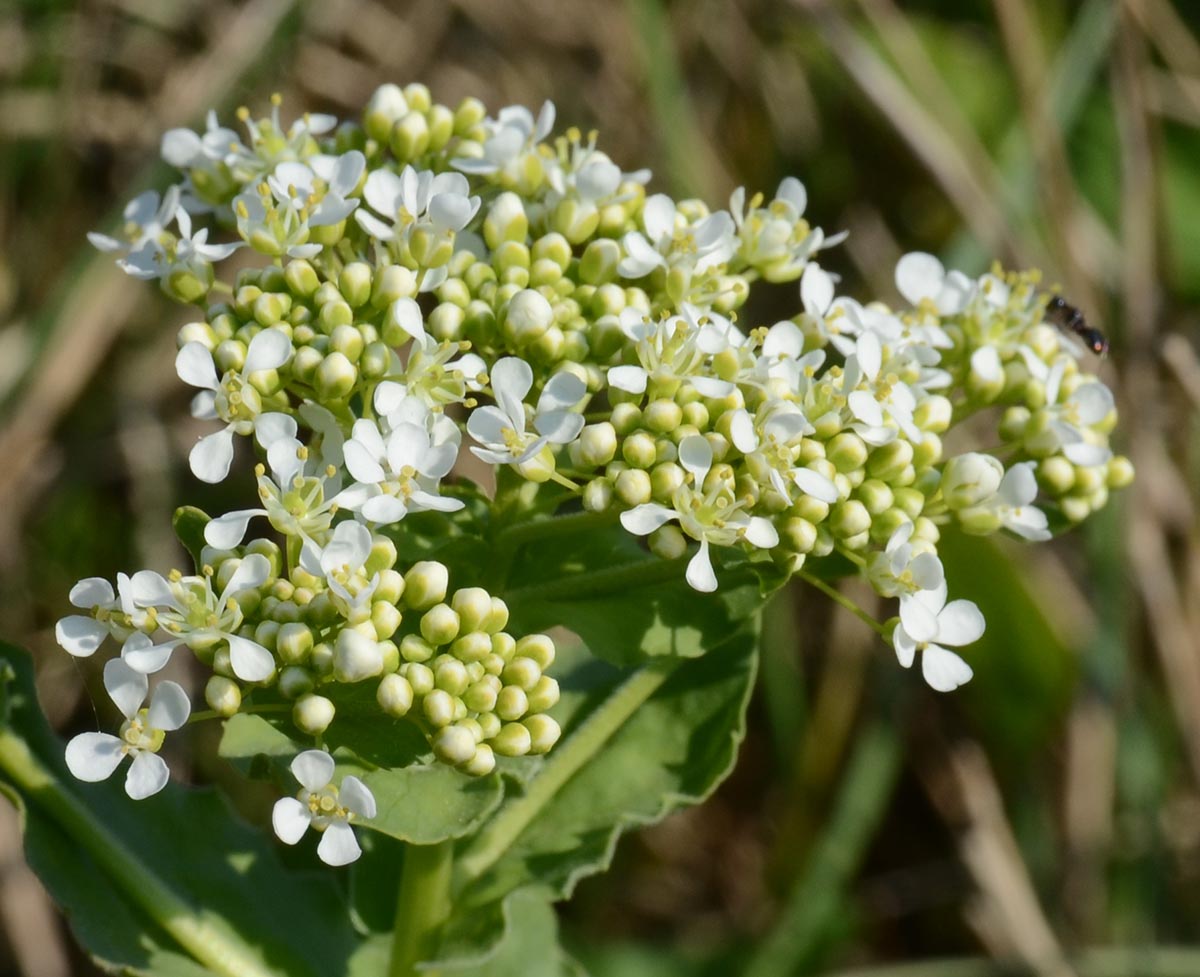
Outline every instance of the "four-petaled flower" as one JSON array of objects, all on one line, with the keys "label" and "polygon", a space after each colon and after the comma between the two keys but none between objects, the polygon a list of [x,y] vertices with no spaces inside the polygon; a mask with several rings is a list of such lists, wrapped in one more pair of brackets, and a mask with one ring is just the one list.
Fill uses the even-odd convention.
[{"label": "four-petaled flower", "polygon": [[928,684],[937,691],[951,691],[966,683],[973,675],[972,669],[962,658],[944,646],[958,647],[974,643],[985,631],[985,621],[977,606],[969,600],[956,600],[946,604],[947,590],[944,582],[936,589],[918,591],[900,604],[900,621],[893,634],[893,643],[900,664],[906,668],[912,666],[917,650],[922,652],[922,674]]},{"label": "four-petaled flower", "polygon": [[310,826],[323,834],[316,851],[322,861],[331,866],[341,866],[357,860],[362,851],[351,827],[352,820],[373,818],[376,814],[376,804],[373,794],[359,778],[351,775],[343,777],[340,788],[331,784],[335,769],[334,759],[322,750],[308,750],[296,756],[289,767],[302,787],[296,797],[280,798],[273,807],[272,820],[275,833],[285,844],[295,845]]},{"label": "four-petaled flower", "polygon": [[507,357],[498,361],[491,371],[491,385],[498,406],[479,407],[470,415],[467,432],[483,447],[472,447],[471,451],[482,460],[495,464],[521,464],[534,457],[547,444],[565,444],[575,439],[584,426],[584,418],[571,410],[586,395],[586,385],[576,375],[566,372],[557,373],[546,384],[539,398],[532,422],[535,434],[526,431],[527,418],[524,398],[532,388],[533,372],[528,363],[518,357]]},{"label": "four-petaled flower", "polygon": [[168,766],[158,754],[166,733],[178,729],[186,723],[191,711],[190,701],[181,686],[171,681],[159,682],[148,708],[142,708],[148,691],[148,678],[119,659],[112,659],[104,665],[103,679],[106,690],[125,718],[118,735],[96,732],[78,734],[67,745],[65,757],[68,768],[77,779],[96,783],[108,778],[127,755],[134,758],[125,779],[125,791],[134,800],[148,797],[163,789],[169,778]]}]

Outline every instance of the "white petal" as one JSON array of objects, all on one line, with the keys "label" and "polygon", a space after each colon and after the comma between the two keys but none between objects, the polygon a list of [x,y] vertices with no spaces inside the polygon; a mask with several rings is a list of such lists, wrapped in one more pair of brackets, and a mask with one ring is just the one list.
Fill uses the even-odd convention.
[{"label": "white petal", "polygon": [[207,544],[218,549],[231,549],[240,544],[245,537],[250,519],[258,515],[268,515],[265,509],[254,509],[231,512],[211,520],[205,525],[204,538]]},{"label": "white petal", "polygon": [[938,621],[936,613],[915,596],[901,597],[899,614],[903,628],[915,642],[920,643],[931,641],[938,637]]},{"label": "white petal", "polygon": [[296,755],[290,766],[291,771],[301,785],[311,792],[319,791],[330,783],[335,769],[334,759],[327,752],[320,750],[309,750]]},{"label": "white petal", "polygon": [[974,603],[968,600],[959,599],[948,603],[937,616],[937,641],[955,647],[971,644],[982,636],[985,630],[985,621],[982,614]]},{"label": "white petal", "polygon": [[408,506],[397,497],[389,495],[380,495],[371,498],[362,503],[359,509],[361,517],[379,525],[390,525],[403,519],[408,513]]},{"label": "white petal", "polygon": [[1075,402],[1080,422],[1085,426],[1089,426],[1103,420],[1113,408],[1114,404],[1112,392],[1103,384],[1096,382],[1082,384],[1074,393],[1071,399]]},{"label": "white petal", "polygon": [[295,418],[287,414],[279,412],[260,413],[254,420],[254,428],[256,439],[263,448],[269,450],[276,441],[296,439],[298,428]]},{"label": "white petal", "polygon": [[113,588],[109,581],[100,577],[91,577],[80,580],[74,585],[69,593],[69,601],[73,606],[81,608],[90,608],[98,606],[108,606],[115,598]]},{"label": "white petal", "polygon": [[696,489],[700,489],[711,467],[713,459],[712,447],[703,435],[689,435],[680,442],[678,449],[678,455],[679,463],[694,476]]},{"label": "white petal", "polygon": [[1037,494],[1037,486],[1033,462],[1013,464],[1004,475],[997,492],[999,499],[1005,504],[1013,506],[1024,506],[1033,502]]},{"label": "white petal", "polygon": [[911,667],[915,658],[916,644],[904,629],[902,625],[895,627],[893,635],[893,644],[898,660],[902,667],[907,668]]},{"label": "white petal", "polygon": [[142,749],[135,756],[125,780],[125,790],[129,797],[135,800],[144,799],[161,791],[169,781],[169,770],[164,760],[156,754]]},{"label": "white petal", "polygon": [[554,375],[548,382],[539,398],[537,408],[538,413],[559,409],[569,409],[579,403],[587,392],[586,383],[571,372],[562,371]]},{"label": "white petal", "polygon": [[937,590],[945,584],[944,568],[940,560],[934,553],[924,552],[913,558],[907,567],[914,581],[921,590]]},{"label": "white petal", "polygon": [[678,516],[676,512],[661,505],[653,503],[647,503],[636,506],[620,515],[620,521],[623,527],[629,532],[639,536],[644,536],[658,529],[668,521]]},{"label": "white petal", "polygon": [[648,375],[645,369],[639,366],[626,365],[614,367],[608,370],[607,377],[609,385],[630,393],[644,393],[647,386]]},{"label": "white petal", "polygon": [[149,607],[178,606],[178,602],[168,581],[160,574],[154,571],[144,570],[133,574],[129,581],[128,591],[134,604],[139,607]]},{"label": "white petal", "polygon": [[1112,454],[1110,449],[1101,445],[1090,444],[1082,442],[1071,444],[1065,444],[1062,449],[1063,455],[1073,464],[1083,467],[1093,467],[1103,464],[1108,461]]},{"label": "white petal", "polygon": [[709,593],[717,590],[717,581],[711,562],[709,554],[709,545],[707,540],[701,540],[699,550],[689,562],[685,576],[688,583],[692,588],[700,592]]},{"label": "white petal", "polygon": [[359,523],[352,521],[338,523],[331,540],[324,548],[321,559],[322,570],[327,574],[345,567],[352,571],[362,567],[371,551],[372,545],[371,532]]},{"label": "white petal", "polygon": [[797,178],[788,176],[782,180],[776,192],[776,199],[786,202],[792,206],[796,213],[797,217],[802,216],[806,208],[807,202],[807,195],[805,187]]},{"label": "white petal", "polygon": [[199,342],[193,341],[184,345],[177,354],[175,364],[177,374],[186,384],[203,389],[211,390],[217,387],[219,381],[212,355],[206,347]]},{"label": "white petal", "polygon": [[395,219],[401,194],[401,179],[393,172],[383,168],[372,171],[368,176],[364,188],[363,195],[369,205],[375,210],[389,219]]},{"label": "white petal", "polygon": [[380,483],[386,480],[386,474],[382,467],[366,446],[356,440],[351,440],[344,446],[344,458],[346,467],[354,479],[359,482],[372,485]]},{"label": "white petal", "polygon": [[164,681],[157,686],[152,697],[148,712],[148,722],[152,728],[170,732],[180,728],[187,722],[191,712],[191,704],[187,694],[181,686],[171,681]]},{"label": "white petal", "polygon": [[391,307],[390,314],[391,319],[408,335],[423,343],[426,337],[421,310],[416,301],[410,298],[401,298],[394,301]]},{"label": "white petal", "polygon": [[211,484],[219,483],[227,476],[233,457],[233,433],[230,427],[201,438],[189,453],[189,464],[194,475],[201,480]]},{"label": "white petal", "polygon": [[280,330],[272,328],[261,330],[250,342],[242,372],[246,375],[263,370],[275,369],[283,365],[292,353],[292,343],[289,337]]},{"label": "white petal", "polygon": [[234,594],[242,590],[258,588],[271,577],[271,565],[269,560],[260,553],[251,553],[243,558],[228,582],[222,596]]},{"label": "white petal", "polygon": [[518,431],[524,431],[524,414],[523,401],[532,386],[533,376],[531,366],[519,357],[504,357],[493,366],[490,376],[492,388],[498,405],[517,427]]},{"label": "white petal", "polygon": [[555,410],[547,413],[538,415],[535,419],[534,426],[538,433],[554,444],[565,444],[574,440],[582,430],[585,425],[585,420],[582,415],[559,410]]},{"label": "white petal", "polygon": [[789,320],[785,320],[777,323],[769,329],[762,348],[762,354],[772,358],[782,356],[793,358],[799,357],[802,351],[804,343],[803,333],[797,325]]},{"label": "white petal", "polygon": [[798,468],[791,471],[791,476],[798,488],[807,495],[829,504],[835,504],[839,499],[839,493],[835,483],[823,474],[807,468]]},{"label": "white petal", "polygon": [[505,431],[513,430],[511,418],[498,408],[491,405],[475,409],[468,419],[467,429],[471,437],[478,442],[485,445],[503,446]]},{"label": "white petal", "polygon": [[336,867],[348,864],[358,859],[361,854],[361,848],[350,825],[341,820],[330,825],[323,834],[317,849],[317,854],[324,863]]},{"label": "white petal", "polygon": [[87,782],[98,782],[107,779],[120,763],[124,755],[124,744],[118,737],[105,733],[89,732],[75,736],[66,746],[65,759],[69,770],[75,778]]},{"label": "white petal", "polygon": [[995,383],[1004,379],[1004,370],[997,350],[992,346],[984,346],[975,350],[972,354],[970,360],[972,372],[985,382]]},{"label": "white petal", "polygon": [[273,656],[267,649],[253,641],[228,633],[226,637],[230,649],[232,670],[237,678],[249,682],[264,681],[273,672],[275,664]]},{"label": "white petal", "polygon": [[735,384],[731,382],[721,380],[714,377],[692,376],[687,379],[691,384],[702,396],[712,398],[722,398],[733,392]]},{"label": "white petal", "polygon": [[833,278],[814,262],[809,264],[805,269],[801,279],[800,291],[805,311],[814,316],[823,316],[832,303],[835,292]]},{"label": "white petal", "polygon": [[150,638],[140,632],[135,632],[123,645],[120,659],[135,671],[145,674],[152,674],[159,671],[166,666],[174,649],[182,642],[177,640],[157,645],[153,644]]},{"label": "white petal", "polygon": [[58,621],[55,630],[56,641],[62,648],[75,657],[88,657],[95,653],[108,635],[108,629],[93,618],[81,615],[70,615]]},{"label": "white petal", "polygon": [[743,534],[745,540],[760,549],[768,549],[777,545],[779,541],[778,532],[771,521],[763,517],[751,517]]},{"label": "white petal", "polygon": [[936,691],[945,692],[953,691],[971,679],[973,672],[969,665],[958,655],[933,643],[925,647],[922,657],[922,673],[927,684]]},{"label": "white petal", "polygon": [[742,407],[733,412],[730,424],[731,439],[735,447],[745,455],[753,451],[758,447],[759,440],[754,428],[754,423],[749,413]]},{"label": "white petal", "polygon": [[308,807],[292,796],[279,799],[275,804],[272,813],[272,824],[276,836],[286,844],[293,845],[297,843],[310,825],[312,817]]},{"label": "white petal", "polygon": [[879,427],[883,425],[884,417],[882,407],[872,394],[864,390],[857,390],[850,393],[847,399],[850,408],[855,418],[872,427]]},{"label": "white petal", "polygon": [[162,137],[160,150],[163,160],[170,165],[180,169],[188,167],[193,160],[203,152],[203,147],[200,136],[191,130],[184,128],[176,128],[167,131]]},{"label": "white petal", "polygon": [[409,465],[417,471],[424,471],[424,458],[430,450],[430,436],[423,427],[408,423],[400,423],[394,428],[387,441],[386,452],[389,468],[395,472],[400,472]]},{"label": "white petal", "polygon": [[128,720],[135,716],[145,700],[148,688],[148,680],[145,674],[135,670],[120,658],[106,661],[103,671],[103,682],[107,692],[120,711]]},{"label": "white petal", "polygon": [[375,799],[369,788],[359,779],[353,776],[346,776],[339,789],[339,799],[343,806],[361,818],[374,818],[377,812]]},{"label": "white petal", "polygon": [[895,283],[900,294],[914,306],[924,298],[936,298],[941,291],[945,277],[944,266],[934,255],[921,252],[913,252],[903,256],[898,263],[895,272]]},{"label": "white petal", "polygon": [[878,375],[882,364],[882,348],[878,336],[872,332],[865,332],[856,340],[855,355],[864,376],[868,379],[874,381]]},{"label": "white petal", "polygon": [[643,225],[651,242],[656,245],[662,237],[673,232],[677,207],[670,197],[663,194],[656,194],[646,200],[643,211]]}]

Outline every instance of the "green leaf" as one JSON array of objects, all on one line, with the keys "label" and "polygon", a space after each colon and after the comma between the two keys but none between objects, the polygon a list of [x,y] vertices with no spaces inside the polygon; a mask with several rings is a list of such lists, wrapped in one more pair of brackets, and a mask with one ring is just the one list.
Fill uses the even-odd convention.
[{"label": "green leaf", "polygon": [[191,556],[197,569],[202,565],[202,551],[205,546],[204,531],[211,518],[200,509],[192,506],[185,506],[176,508],[172,522],[177,538]]},{"label": "green leaf", "polygon": [[104,968],[159,977],[193,977],[214,973],[234,977],[317,977],[342,972],[357,943],[333,872],[313,873],[285,869],[275,842],[238,819],[216,793],[170,785],[154,797],[135,803],[122,792],[120,771],[110,782],[83,785],[70,777],[63,761],[63,745],[51,731],[37,705],[28,655],[12,646],[0,645],[6,724],[0,732],[0,772],[10,784],[6,792],[21,809],[27,859],[67,916],[78,939]]}]

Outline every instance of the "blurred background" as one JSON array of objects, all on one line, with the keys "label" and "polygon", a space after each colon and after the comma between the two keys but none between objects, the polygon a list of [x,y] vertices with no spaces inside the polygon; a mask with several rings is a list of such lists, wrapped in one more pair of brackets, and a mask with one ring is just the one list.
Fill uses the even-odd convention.
[{"label": "blurred background", "polygon": [[[723,206],[734,186],[770,192],[789,173],[808,185],[811,221],[851,238],[823,261],[856,297],[895,299],[891,270],[903,250],[925,249],[974,274],[992,262],[1038,267],[1111,338],[1112,355],[1089,363],[1115,389],[1123,415],[1115,445],[1134,459],[1139,480],[1081,530],[1037,548],[947,537],[943,553],[956,594],[980,603],[990,627],[971,655],[975,681],[953,696],[932,694],[853,618],[797,584],[771,606],[761,677],[738,770],[708,803],[622,841],[611,873],[584,882],[561,914],[567,944],[597,977],[684,977],[690,975],[913,977],[1200,975],[1200,546],[1196,523],[1200,382],[1200,5],[1194,0],[808,0],[592,0],[319,0],[7,0],[0,20],[0,634],[35,651],[44,706],[62,730],[95,724],[83,684],[93,670],[56,650],[52,630],[76,578],[179,563],[169,517],[183,500],[221,512],[252,495],[249,472],[216,489],[193,481],[185,457],[198,432],[172,367],[176,327],[189,315],[88,247],[85,231],[111,228],[126,199],[169,178],[156,159],[161,132],[246,103],[262,113],[273,90],[283,93],[285,118],[313,109],[353,116],[380,82],[424,81],[444,104],[478,94],[492,109],[555,100],[560,126],[594,127],[618,164],[654,168],[654,188]],[[36,977],[92,974],[22,862],[15,816],[0,805],[0,973]],[[794,312],[798,298],[790,287],[769,314]]]}]

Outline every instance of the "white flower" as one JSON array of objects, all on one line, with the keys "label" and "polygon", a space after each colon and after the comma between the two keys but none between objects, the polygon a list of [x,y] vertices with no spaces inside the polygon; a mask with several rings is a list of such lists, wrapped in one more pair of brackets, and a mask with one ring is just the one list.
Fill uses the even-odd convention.
[{"label": "white flower", "polygon": [[685,576],[690,586],[699,592],[712,592],[718,587],[710,556],[710,545],[730,546],[742,540],[755,548],[768,549],[778,544],[779,538],[774,525],[764,517],[752,517],[743,510],[746,500],[735,501],[731,484],[719,483],[705,491],[704,485],[713,462],[712,448],[702,435],[689,435],[679,445],[679,462],[693,477],[692,484],[680,486],[672,498],[674,509],[655,503],[641,504],[621,514],[620,521],[627,531],[640,536],[648,535],[672,520],[677,520],[683,532],[700,542],[699,550],[689,562]]},{"label": "white flower", "polygon": [[506,357],[496,362],[491,372],[492,390],[498,406],[478,407],[468,420],[468,434],[483,447],[472,447],[471,451],[482,460],[495,464],[521,464],[533,457],[547,444],[567,444],[578,436],[584,425],[584,418],[571,410],[586,396],[586,387],[582,380],[568,372],[556,373],[546,384],[539,398],[532,422],[535,433],[526,431],[526,407],[523,401],[533,385],[533,373],[528,363],[518,357]]},{"label": "white flower", "polygon": [[291,201],[277,203],[271,193],[251,188],[236,196],[232,204],[239,234],[254,250],[272,257],[312,258],[321,252],[323,245],[309,242],[311,230],[305,214]]},{"label": "white flower", "polygon": [[1060,357],[1054,364],[1045,380],[1046,411],[1050,418],[1049,434],[1064,456],[1075,465],[1090,467],[1105,464],[1113,454],[1106,444],[1097,442],[1100,436],[1090,429],[1103,420],[1112,411],[1114,403],[1111,391],[1100,381],[1080,383],[1066,399],[1059,403],[1064,372],[1068,361]]},{"label": "white flower", "polygon": [[423,317],[419,306],[411,297],[395,300],[389,310],[389,319],[413,339],[406,361],[401,368],[397,357],[389,376],[397,379],[384,380],[375,388],[374,405],[377,413],[384,416],[391,415],[405,398],[412,397],[422,401],[429,410],[440,410],[451,404],[463,403],[469,392],[482,389],[478,379],[486,373],[486,364],[482,358],[472,353],[462,354],[459,344],[448,341],[439,343],[425,331]]},{"label": "white flower", "polygon": [[609,385],[631,393],[644,393],[650,380],[656,380],[669,384],[682,380],[686,381],[705,397],[721,398],[735,390],[735,384],[712,375],[710,357],[741,342],[741,336],[729,320],[715,313],[704,311],[688,303],[681,303],[681,313],[664,320],[652,320],[640,310],[633,308],[624,309],[618,319],[622,330],[635,344],[634,351],[640,365],[623,365],[610,368],[607,375]]},{"label": "white flower", "polygon": [[796,466],[800,439],[815,430],[802,411],[795,405],[783,400],[766,404],[753,416],[742,407],[731,413],[730,434],[734,446],[746,456],[747,463],[755,477],[766,476],[777,493],[790,500],[789,481],[804,493],[829,504],[835,503],[841,498],[834,482],[815,470]]},{"label": "white flower", "polygon": [[264,646],[237,634],[245,619],[235,597],[239,592],[259,589],[272,575],[268,559],[260,554],[251,554],[243,558],[219,595],[213,592],[211,575],[183,577],[173,584],[154,571],[140,571],[131,578],[131,598],[138,607],[155,608],[158,626],[172,636],[170,640],[157,644],[143,632],[135,632],[125,641],[121,658],[137,672],[152,673],[162,670],[176,646],[192,643],[206,644],[223,640],[228,644],[232,670],[239,679],[249,682],[262,681],[270,676],[275,666],[273,655]]},{"label": "white flower", "polygon": [[[916,426],[913,417],[917,399],[908,386],[891,373],[881,378],[882,348],[878,336],[871,332],[864,332],[856,339],[855,352],[847,358],[843,382],[849,409],[857,423],[853,425],[854,430],[869,444],[877,446],[894,440],[899,430],[912,444],[920,444],[924,436]],[[863,380],[867,381],[870,389],[858,389]]]},{"label": "white flower", "polygon": [[125,756],[134,758],[125,779],[125,790],[132,799],[139,800],[155,794],[165,786],[169,778],[167,765],[158,754],[164,739],[164,733],[178,729],[188,720],[191,708],[187,695],[177,683],[166,681],[157,685],[148,709],[141,708],[148,691],[148,679],[118,658],[105,663],[103,678],[106,690],[125,718],[118,736],[105,733],[91,732],[77,735],[67,744],[65,757],[68,768],[77,779],[89,782],[103,781],[112,774]]},{"label": "white flower", "polygon": [[737,228],[740,257],[750,266],[760,270],[766,280],[774,282],[790,281],[801,274],[811,256],[824,247],[830,247],[845,239],[845,232],[826,239],[821,228],[813,228],[802,218],[807,205],[807,195],[804,185],[795,177],[787,177],[780,183],[774,200],[766,207],[762,206],[762,195],[755,194],[747,213],[745,191],[741,186],[731,194],[730,212]]},{"label": "white flower", "polygon": [[910,541],[914,530],[913,523],[907,521],[892,534],[883,553],[873,553],[869,560],[867,576],[876,592],[885,597],[899,597],[902,602],[923,591],[935,591],[944,585],[945,578],[943,566],[936,554],[929,549],[919,549]]},{"label": "white flower", "polygon": [[356,213],[356,220],[371,235],[381,240],[392,240],[408,236],[415,227],[426,226],[438,235],[445,236],[463,230],[478,211],[481,198],[471,195],[468,181],[461,174],[448,172],[435,174],[431,171],[418,171],[407,164],[399,175],[385,169],[374,170],[368,176],[364,190],[364,196],[370,208],[384,217],[384,222],[366,210]]},{"label": "white flower", "polygon": [[451,165],[462,172],[479,175],[492,175],[508,169],[523,155],[545,139],[552,131],[555,119],[555,106],[551,101],[545,101],[536,119],[525,106],[509,106],[500,111],[497,118],[486,122],[489,133],[482,146],[481,158],[462,157],[452,160]]},{"label": "white flower", "polygon": [[323,834],[316,852],[322,861],[331,866],[340,866],[355,861],[362,853],[350,823],[357,818],[371,819],[376,816],[376,803],[372,793],[360,779],[349,775],[343,778],[340,790],[331,783],[336,768],[333,758],[325,751],[311,750],[297,755],[290,768],[302,788],[295,798],[282,798],[276,802],[272,815],[273,828],[280,840],[289,845],[295,845],[310,826]]},{"label": "white flower", "polygon": [[93,611],[91,615],[70,615],[58,621],[55,630],[57,643],[74,657],[90,657],[112,632],[111,616],[113,611],[121,611],[121,604],[116,598],[111,584],[102,577],[83,578],[69,592],[69,601],[76,607]]},{"label": "white flower", "polygon": [[300,209],[302,218],[309,227],[331,226],[347,218],[358,206],[358,199],[349,197],[358,184],[367,165],[363,153],[353,150],[337,157],[320,155],[309,157],[306,163],[286,161],[279,163],[267,181],[275,200],[279,203]]},{"label": "white flower", "polygon": [[246,379],[257,371],[276,369],[286,363],[292,352],[291,339],[279,329],[264,329],[250,341],[241,373],[231,371],[219,380],[210,351],[200,342],[189,342],[182,347],[176,358],[176,371],[183,381],[202,390],[192,401],[192,415],[202,419],[219,418],[227,422],[224,429],[201,438],[190,452],[189,460],[192,472],[203,481],[216,484],[226,478],[233,456],[233,438],[235,434],[246,435],[261,429],[271,434],[260,439],[266,448],[279,426],[290,424],[290,436],[295,434],[295,423],[285,415],[275,413],[261,414],[261,396]]},{"label": "white flower", "polygon": [[658,268],[666,268],[672,264],[684,264],[698,275],[727,262],[734,253],[735,227],[732,217],[726,211],[718,211],[691,224],[679,215],[674,201],[661,193],[646,199],[641,218],[644,232],[630,231],[621,240],[625,256],[618,265],[618,274],[629,279],[641,278]]},{"label": "white flower", "polygon": [[354,423],[351,440],[344,445],[345,465],[356,482],[343,493],[341,504],[358,512],[363,518],[376,523],[387,524],[399,521],[409,512],[432,510],[447,512],[459,510],[464,504],[459,500],[442,498],[438,493],[439,481],[450,472],[457,458],[458,441],[435,443],[425,421],[429,410],[419,401],[408,397],[410,404],[421,412],[411,421],[389,422],[386,436],[376,422],[363,418]]},{"label": "white flower", "polygon": [[181,189],[178,185],[167,190],[161,199],[157,191],[147,191],[137,196],[126,205],[123,212],[123,222],[119,238],[95,232],[88,232],[88,239],[99,251],[127,254],[147,246],[160,247],[160,239],[178,211]]},{"label": "white flower", "polygon": [[180,206],[173,214],[180,234],[177,238],[164,232],[158,240],[146,241],[126,258],[118,261],[118,265],[131,276],[146,280],[157,278],[165,280],[177,274],[191,274],[207,285],[211,283],[211,263],[225,259],[245,244],[241,241],[219,244],[207,244],[209,228],[199,228],[193,232],[191,216]]},{"label": "white flower", "polygon": [[905,254],[898,262],[895,273],[895,283],[900,294],[913,305],[917,306],[924,300],[930,300],[940,315],[952,315],[961,311],[977,288],[975,282],[958,270],[947,273],[941,262],[933,255],[921,252]]},{"label": "white flower", "polygon": [[344,617],[353,624],[369,617],[370,602],[378,583],[378,575],[367,576],[364,565],[370,556],[373,545],[372,533],[364,526],[354,521],[338,523],[329,542],[320,550],[313,545],[305,547],[301,555],[301,565],[307,572],[325,579],[332,601]]},{"label": "white flower", "polygon": [[988,499],[961,513],[961,518],[968,520],[975,511],[991,512],[998,516],[1002,525],[1015,534],[1031,541],[1043,541],[1052,538],[1045,513],[1033,506],[1038,490],[1036,478],[1034,473],[1035,463],[1031,461],[1012,465],[1004,475],[995,494]]},{"label": "white flower", "polygon": [[974,673],[964,660],[944,646],[960,647],[978,640],[985,631],[985,622],[976,605],[969,600],[957,600],[946,604],[947,590],[945,582],[935,590],[921,590],[900,604],[900,622],[894,630],[893,642],[900,664],[906,668],[911,666],[918,650],[922,651],[922,673],[927,683],[937,691],[951,691],[969,680]]}]

